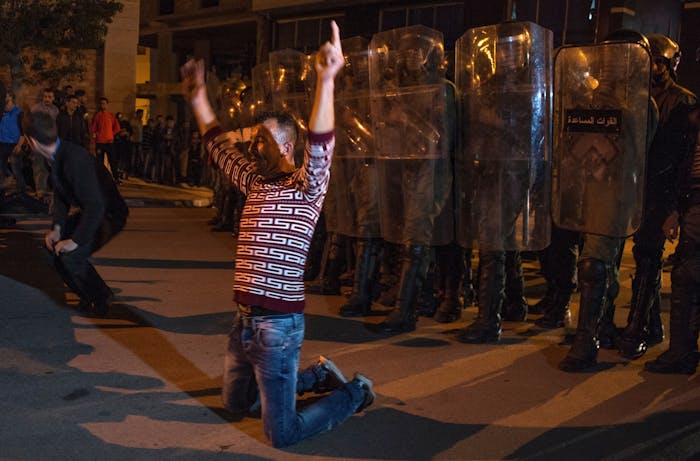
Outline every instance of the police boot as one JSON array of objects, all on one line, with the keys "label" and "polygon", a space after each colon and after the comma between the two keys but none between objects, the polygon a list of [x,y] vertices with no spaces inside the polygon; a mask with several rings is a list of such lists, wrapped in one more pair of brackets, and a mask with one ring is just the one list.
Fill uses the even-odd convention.
[{"label": "police boot", "polygon": [[337,233],[328,233],[325,245],[318,278],[306,284],[306,292],[311,294],[328,295],[340,295],[340,282],[339,278],[341,270],[342,260],[341,255],[343,245],[345,238]]},{"label": "police boot", "polygon": [[396,333],[414,331],[417,319],[415,304],[417,297],[421,290],[427,269],[427,261],[430,247],[422,245],[412,245],[407,248],[403,261],[398,294],[396,302],[396,307],[390,312],[385,321],[380,324],[380,329],[386,333]]},{"label": "police boot", "polygon": [[[534,314],[544,314],[549,308],[548,306],[553,302],[553,298],[555,293],[555,288],[552,282],[547,280],[547,287],[545,295],[541,300],[534,304],[528,307],[529,313]],[[534,322],[537,323],[537,321]]]},{"label": "police boot", "polygon": [[[616,278],[610,281],[606,298],[606,305],[598,326],[597,335],[600,348],[612,350],[617,349],[617,344],[619,333],[618,329],[614,322],[614,318],[616,307],[614,302],[619,293],[619,282]],[[621,257],[622,248],[621,247],[619,257]],[[618,259],[617,266],[619,270],[619,259]]]},{"label": "police boot", "polygon": [[700,311],[700,295],[697,288],[697,284],[685,265],[685,264],[673,267],[672,276],[671,311],[669,324],[670,328],[670,338],[669,349],[660,355],[657,359],[645,363],[645,370],[656,373],[681,374],[691,375],[695,373],[698,363],[697,341],[698,337],[697,326],[697,316]]},{"label": "police boot", "polygon": [[559,365],[560,370],[568,372],[578,372],[595,366],[598,350],[598,343],[596,332],[604,305],[607,291],[607,277],[608,271],[605,263],[597,259],[591,258],[585,258],[578,263],[580,288],[580,305],[577,329],[572,346],[567,355]]},{"label": "police boot", "polygon": [[395,269],[400,266],[402,258],[402,251],[401,246],[392,243],[384,242],[381,261],[380,282],[380,293],[378,303],[388,307],[393,307],[396,303],[396,299],[398,295],[399,285],[399,275]]},{"label": "police boot", "polygon": [[509,321],[522,322],[526,321],[528,312],[528,306],[524,294],[524,284],[522,266],[522,262],[520,252],[514,251],[507,251],[505,259],[505,299],[502,308],[502,314],[501,316],[504,321]]},{"label": "police boot", "polygon": [[664,339],[664,329],[660,313],[660,295],[658,292],[651,307],[649,314],[649,318],[647,330],[647,343],[650,347],[661,343]]},{"label": "police boot", "polygon": [[466,307],[473,305],[475,301],[475,290],[473,282],[472,256],[473,250],[471,249],[466,249],[464,253],[463,274],[460,288],[463,306]]},{"label": "police boot", "polygon": [[572,292],[570,289],[564,289],[552,283],[550,292],[541,302],[545,302],[543,316],[533,322],[539,327],[545,329],[555,329],[569,326],[571,322],[571,316],[569,304]]},{"label": "police boot", "polygon": [[644,355],[647,349],[647,344],[646,342],[649,313],[659,287],[659,273],[651,267],[652,265],[645,262],[637,268],[637,274],[633,281],[633,293],[627,325],[618,339],[618,351],[621,356],[628,359],[637,359]]},{"label": "police boot", "polygon": [[540,265],[540,272],[544,279],[546,284],[546,294],[540,301],[530,306],[528,310],[530,314],[534,314],[539,315],[545,312],[546,305],[550,302],[554,292],[553,279],[551,273],[551,267],[549,255],[549,247],[548,247],[538,252],[538,258]]},{"label": "police boot", "polygon": [[424,279],[415,304],[415,308],[417,316],[427,317],[431,318],[435,315],[439,302],[436,295],[435,284],[435,265],[432,259],[432,251],[430,251],[430,259],[427,264],[426,274]]},{"label": "police boot", "polygon": [[372,290],[376,274],[377,259],[381,241],[378,239],[358,239],[356,243],[356,262],[354,271],[352,292],[347,302],[340,309],[340,315],[344,317],[351,317],[368,315],[371,310],[372,298]]},{"label": "police boot", "polygon": [[504,275],[505,257],[504,252],[480,252],[480,270],[478,294],[479,300],[477,317],[474,322],[458,332],[456,338],[459,342],[470,343],[478,343],[495,342],[500,339],[501,331],[501,309],[504,296],[505,273]]},{"label": "police boot", "polygon": [[617,344],[618,330],[614,322],[614,317],[616,306],[608,299],[607,304],[598,326],[597,335],[599,342],[599,347],[604,349],[613,350],[617,348]]},{"label": "police boot", "polygon": [[459,320],[461,316],[461,312],[463,307],[459,297],[459,287],[464,269],[464,253],[460,246],[452,245],[439,248],[438,272],[444,283],[442,300],[433,318],[440,323],[449,323]]}]

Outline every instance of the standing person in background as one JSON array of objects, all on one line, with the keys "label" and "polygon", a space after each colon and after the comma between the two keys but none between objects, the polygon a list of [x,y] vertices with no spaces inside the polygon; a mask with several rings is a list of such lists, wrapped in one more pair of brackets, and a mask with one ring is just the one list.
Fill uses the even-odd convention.
[{"label": "standing person in background", "polygon": [[95,143],[96,157],[100,162],[104,163],[105,154],[106,154],[114,180],[118,181],[118,161],[114,147],[114,138],[120,129],[119,123],[114,115],[108,111],[109,100],[105,97],[101,97],[99,102],[100,104],[100,109],[93,117],[90,129],[93,139]]},{"label": "standing person in background", "polygon": [[79,89],[75,91],[75,96],[78,98],[79,104],[78,108],[76,110],[80,116],[84,119],[87,127],[88,117],[88,113],[86,105],[86,93],[84,89]]},{"label": "standing person in background", "polygon": [[[234,299],[238,306],[226,349],[223,394],[225,408],[233,412],[245,413],[251,410],[259,397],[265,434],[275,447],[287,446],[325,430],[329,430],[372,403],[374,396],[371,381],[358,373],[349,383],[329,360],[323,358],[304,371],[297,372],[304,333],[304,268],[313,231],[320,214],[330,177],[330,167],[334,146],[334,79],[344,62],[337,25],[332,21],[332,42],[323,44],[315,59],[317,82],[303,166],[297,170],[294,163],[294,145],[298,130],[293,118],[284,112],[266,114],[255,128],[248,156],[229,142],[231,134],[222,130],[207,96],[203,61],[188,61],[181,69],[186,100],[191,102],[193,111],[212,159],[247,196],[236,258],[236,271],[234,283]],[[333,392],[301,410],[296,409],[296,395],[310,391]],[[281,241],[287,251],[278,252]]]},{"label": "standing person in background", "polygon": [[7,162],[11,162],[12,173],[16,181],[16,191],[20,193],[24,192],[25,188],[24,176],[22,171],[23,167],[21,144],[22,130],[21,126],[23,113],[15,103],[15,94],[11,91],[6,91],[4,101],[4,109],[0,121],[0,173],[4,180],[9,179],[10,175]]},{"label": "standing person in background", "polygon": [[71,142],[84,148],[88,148],[89,137],[86,129],[86,125],[82,116],[78,111],[79,102],[77,96],[73,95],[68,97],[65,106],[65,110],[61,111],[57,118],[57,122],[58,136],[62,139]]},{"label": "standing person in background", "polygon": [[153,180],[154,172],[154,152],[155,146],[154,142],[155,130],[155,119],[149,118],[146,124],[143,128],[142,139],[142,145],[141,145],[143,161],[141,168],[142,178],[149,180]]},{"label": "standing person in background", "polygon": [[138,175],[142,169],[143,161],[142,151],[143,131],[143,116],[144,112],[143,109],[137,109],[133,118],[130,123],[132,130],[131,142],[132,144],[129,174]]},{"label": "standing person in background", "polygon": [[[48,179],[49,173],[46,161],[42,156],[32,153],[32,164],[35,186],[36,198],[48,204],[51,200],[49,194]],[[50,88],[45,88],[42,93],[42,101],[31,107],[31,112],[37,112],[44,113],[50,116],[55,122],[59,112],[59,108],[54,105],[54,91]]]},{"label": "standing person in background", "polygon": [[[127,177],[128,162],[130,161],[131,144],[130,139],[133,131],[129,121],[124,118],[121,112],[117,112],[116,117],[120,127],[119,131],[115,134],[114,145],[119,173],[117,177]],[[115,180],[119,183],[119,179]]]}]

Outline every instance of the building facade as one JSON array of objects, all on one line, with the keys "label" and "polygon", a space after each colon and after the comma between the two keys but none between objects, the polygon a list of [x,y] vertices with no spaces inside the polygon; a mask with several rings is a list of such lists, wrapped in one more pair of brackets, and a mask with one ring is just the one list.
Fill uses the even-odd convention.
[{"label": "building facade", "polygon": [[469,28],[508,20],[531,21],[553,30],[555,46],[601,41],[609,32],[622,28],[634,29],[646,33],[662,33],[680,41],[685,56],[681,64],[681,83],[700,92],[700,78],[695,57],[700,38],[700,2],[683,2],[679,0],[574,0],[408,1],[335,0],[329,1],[299,0],[142,0],[140,5],[139,50],[137,70],[137,103],[153,113],[185,116],[178,83],[178,68],[191,56],[204,59],[208,68],[221,80],[236,76],[249,77],[253,65],[266,59],[270,50],[289,48],[312,53],[329,35],[328,22],[335,20],[340,26],[344,37],[361,35],[370,38],[375,32],[416,24],[421,24],[444,32],[446,50],[453,49],[455,41]]}]

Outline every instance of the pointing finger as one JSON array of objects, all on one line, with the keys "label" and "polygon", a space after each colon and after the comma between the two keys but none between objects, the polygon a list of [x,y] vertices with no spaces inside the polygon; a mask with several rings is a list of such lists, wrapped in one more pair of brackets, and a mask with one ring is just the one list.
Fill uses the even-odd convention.
[{"label": "pointing finger", "polygon": [[332,32],[331,43],[335,48],[342,51],[341,44],[339,28],[337,24],[333,19],[331,22],[331,28]]}]

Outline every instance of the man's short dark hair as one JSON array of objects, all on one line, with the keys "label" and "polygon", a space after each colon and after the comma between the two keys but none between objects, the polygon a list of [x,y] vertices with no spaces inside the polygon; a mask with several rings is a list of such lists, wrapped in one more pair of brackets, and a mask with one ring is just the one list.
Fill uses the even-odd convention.
[{"label": "man's short dark hair", "polygon": [[43,91],[43,93],[52,93],[53,95],[54,91],[52,88],[44,88]]},{"label": "man's short dark hair", "polygon": [[85,90],[81,89],[77,89],[74,94],[78,97],[84,96],[86,94]]},{"label": "man's short dark hair", "polygon": [[104,102],[109,103],[109,100],[105,97],[101,97],[99,100],[99,102],[106,101]]},{"label": "man's short dark hair", "polygon": [[288,112],[280,111],[268,111],[262,113],[256,118],[255,123],[260,124],[270,119],[274,119],[280,128],[285,134],[286,138],[285,141],[290,141],[295,144],[298,136],[298,127],[296,121]]},{"label": "man's short dark hair", "polygon": [[46,145],[50,145],[57,141],[57,129],[55,119],[50,115],[43,112],[30,112],[27,116],[23,118],[23,129],[25,134],[35,139],[41,144]]},{"label": "man's short dark hair", "polygon": [[67,96],[67,101],[73,100],[75,100],[73,99],[78,100],[78,97],[74,94]]}]

